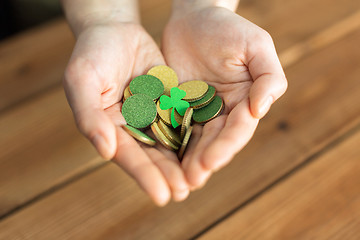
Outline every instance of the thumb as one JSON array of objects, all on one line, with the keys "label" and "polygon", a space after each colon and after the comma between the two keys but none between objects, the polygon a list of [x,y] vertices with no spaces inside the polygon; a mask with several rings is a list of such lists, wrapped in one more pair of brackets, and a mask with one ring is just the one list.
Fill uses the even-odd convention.
[{"label": "thumb", "polygon": [[90,140],[102,157],[108,160],[112,159],[114,157],[116,150],[116,127],[108,115],[103,110],[101,98],[101,86],[93,67],[89,63],[83,60],[81,62],[77,61],[70,62],[65,73],[65,77],[63,82],[66,95],[70,106],[73,112],[77,126],[82,134]]},{"label": "thumb", "polygon": [[267,113],[271,105],[282,95],[283,95],[287,88],[287,81],[281,65],[276,52],[275,47],[271,38],[264,30],[256,42],[254,41],[255,46],[250,46],[248,59],[252,59],[248,64],[249,70],[254,82],[250,90],[250,107],[253,117],[260,119]]}]

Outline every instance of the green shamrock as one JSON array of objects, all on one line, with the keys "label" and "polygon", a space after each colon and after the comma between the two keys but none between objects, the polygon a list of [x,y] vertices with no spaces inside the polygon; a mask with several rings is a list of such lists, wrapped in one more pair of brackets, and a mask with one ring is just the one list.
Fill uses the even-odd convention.
[{"label": "green shamrock", "polygon": [[175,119],[175,108],[179,115],[183,116],[188,108],[189,108],[190,104],[184,100],[180,100],[186,96],[186,92],[183,90],[178,89],[177,87],[173,87],[170,91],[170,97],[163,94],[160,98],[160,107],[162,110],[166,110],[172,108],[171,115],[171,121],[173,128],[175,128],[179,126]]}]

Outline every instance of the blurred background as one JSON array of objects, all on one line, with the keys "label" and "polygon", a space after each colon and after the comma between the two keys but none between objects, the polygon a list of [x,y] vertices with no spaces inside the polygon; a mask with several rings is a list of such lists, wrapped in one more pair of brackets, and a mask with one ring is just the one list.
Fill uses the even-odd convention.
[{"label": "blurred background", "polygon": [[[163,208],[156,207],[129,176],[111,162],[104,162],[88,142],[77,131],[61,85],[64,70],[73,48],[75,40],[63,16],[58,1],[42,0],[2,0],[0,4],[0,239],[216,239],[360,239],[360,19],[359,0],[242,0],[237,13],[267,30],[272,36],[289,82],[289,90],[272,108],[268,115],[262,119],[252,140],[233,160],[230,165],[215,174],[203,189],[194,192],[182,203],[171,203]],[[170,15],[171,0],[140,0],[142,23],[159,44],[162,30]]]},{"label": "blurred background", "polygon": [[2,0],[0,3],[0,39],[3,39],[28,28],[33,27],[44,22],[59,16],[62,14],[60,4],[58,0],[30,0],[32,1],[24,0]]}]

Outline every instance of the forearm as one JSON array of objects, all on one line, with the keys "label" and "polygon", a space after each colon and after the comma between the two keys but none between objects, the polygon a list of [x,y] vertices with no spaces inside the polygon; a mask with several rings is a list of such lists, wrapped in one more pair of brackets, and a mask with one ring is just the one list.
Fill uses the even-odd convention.
[{"label": "forearm", "polygon": [[85,28],[92,25],[97,24],[103,24],[109,22],[140,22],[137,0],[70,0],[60,0],[69,23],[76,36]]},{"label": "forearm", "polygon": [[190,12],[194,10],[213,6],[226,8],[232,11],[236,10],[240,0],[173,0],[173,14],[177,12]]}]

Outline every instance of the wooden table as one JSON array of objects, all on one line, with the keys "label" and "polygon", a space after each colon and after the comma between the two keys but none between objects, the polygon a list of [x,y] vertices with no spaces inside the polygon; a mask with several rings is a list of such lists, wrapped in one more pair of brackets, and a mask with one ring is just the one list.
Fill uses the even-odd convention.
[{"label": "wooden table", "polygon": [[[288,91],[261,122],[251,142],[233,160],[231,164],[214,175],[204,189],[194,192],[184,203],[171,203],[163,208],[156,207],[129,176],[111,162],[104,162],[76,129],[60,83],[65,66],[75,42],[64,20],[60,19],[19,35],[0,43],[0,239],[187,239],[191,238],[208,239],[360,239],[360,11],[359,1],[354,0],[304,0],[300,1],[276,0],[242,0],[238,13],[266,29],[272,34],[289,81]],[[159,43],[161,31],[168,17],[170,6],[167,0],[143,1],[141,2],[144,25]]]}]

